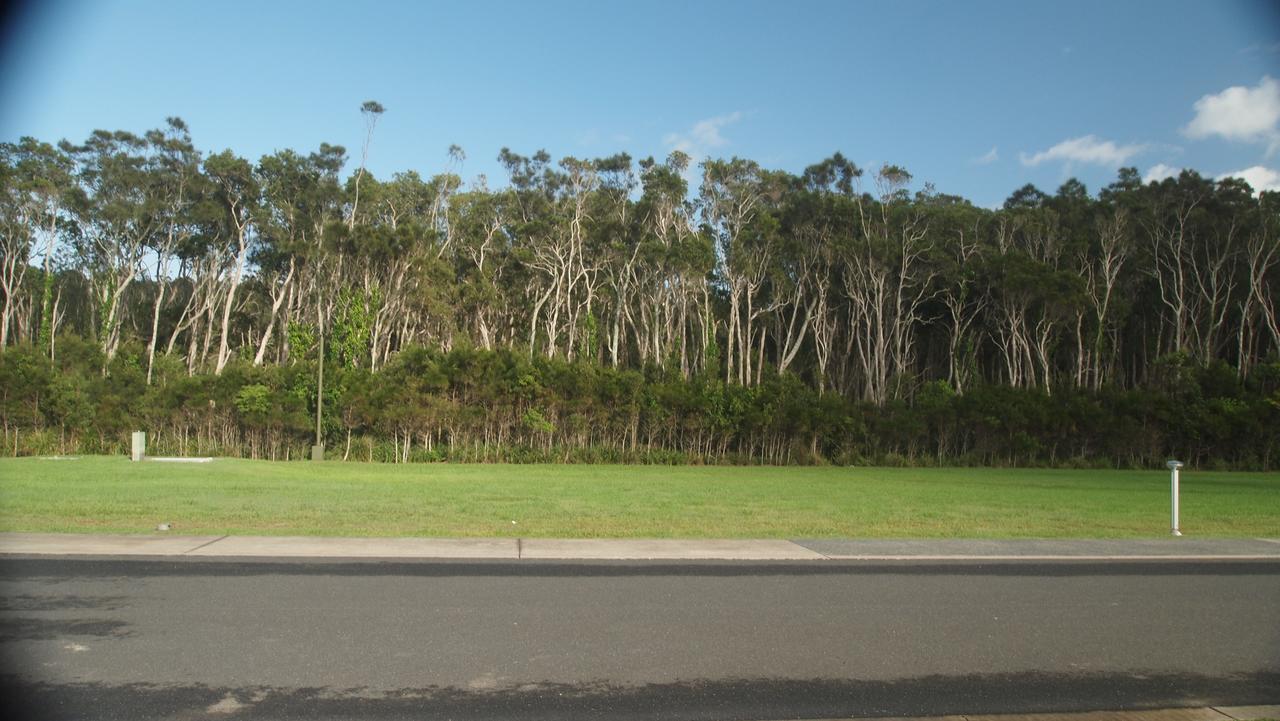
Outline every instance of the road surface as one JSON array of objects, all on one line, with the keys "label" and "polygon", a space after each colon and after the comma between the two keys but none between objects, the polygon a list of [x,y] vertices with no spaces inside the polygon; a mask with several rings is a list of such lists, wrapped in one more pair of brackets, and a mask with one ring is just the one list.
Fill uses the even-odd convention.
[{"label": "road surface", "polygon": [[6,717],[71,718],[566,718],[744,719],[1013,712],[1280,702],[1280,561],[725,562],[257,560],[40,557],[0,558],[0,642]]}]

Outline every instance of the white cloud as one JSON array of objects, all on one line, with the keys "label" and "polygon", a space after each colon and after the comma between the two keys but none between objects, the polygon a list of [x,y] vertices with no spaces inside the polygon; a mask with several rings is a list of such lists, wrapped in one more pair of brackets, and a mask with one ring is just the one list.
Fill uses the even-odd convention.
[{"label": "white cloud", "polygon": [[1020,160],[1024,165],[1035,166],[1047,161],[1063,161],[1069,164],[1076,163],[1094,164],[1112,167],[1118,167],[1124,164],[1130,157],[1145,150],[1146,146],[1141,144],[1117,145],[1111,141],[1103,141],[1092,134],[1082,137],[1065,140],[1048,149],[1029,156],[1025,153],[1020,153]]},{"label": "white cloud", "polygon": [[720,133],[722,129],[740,120],[745,115],[740,111],[697,121],[688,131],[668,133],[662,140],[672,151],[680,150],[689,156],[690,162],[683,175],[690,188],[695,187],[700,174],[699,164],[709,156],[712,150],[728,145],[731,141]]},{"label": "white cloud", "polygon": [[983,155],[973,159],[972,162],[979,165],[987,165],[995,162],[999,159],[998,148],[994,145],[988,152]]},{"label": "white cloud", "polygon": [[1246,169],[1227,173],[1217,176],[1216,180],[1222,180],[1229,177],[1244,179],[1254,190],[1256,194],[1265,191],[1280,191],[1280,171],[1261,166],[1253,166]]},{"label": "white cloud", "polygon": [[1173,167],[1160,163],[1147,170],[1142,179],[1143,183],[1159,182],[1169,178],[1177,177],[1181,172],[1183,168]]},{"label": "white cloud", "polygon": [[726,146],[730,141],[720,133],[723,128],[740,120],[744,116],[739,110],[731,113],[698,121],[688,131],[681,133],[670,133],[664,137],[664,143],[674,150],[680,150],[695,158],[703,157],[710,149]]},{"label": "white cloud", "polygon": [[1232,86],[1215,95],[1204,95],[1194,105],[1196,116],[1182,131],[1186,136],[1195,139],[1217,136],[1233,141],[1268,142],[1267,156],[1272,155],[1280,146],[1280,82],[1265,75],[1256,87]]},{"label": "white cloud", "polygon": [[1239,54],[1280,54],[1280,43],[1273,43],[1265,45],[1253,44],[1245,47],[1239,50]]}]

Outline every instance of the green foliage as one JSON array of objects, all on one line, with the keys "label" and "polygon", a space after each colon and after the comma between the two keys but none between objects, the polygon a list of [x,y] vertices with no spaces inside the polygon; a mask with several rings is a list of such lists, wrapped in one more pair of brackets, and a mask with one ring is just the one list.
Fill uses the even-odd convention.
[{"label": "green foliage", "polygon": [[0,410],[6,427],[11,424],[23,427],[40,427],[42,411],[50,405],[50,384],[62,381],[63,377],[53,372],[48,362],[40,357],[38,351],[28,346],[17,346],[0,355]]},{"label": "green foliage", "polygon": [[600,340],[598,323],[594,312],[587,313],[583,322],[584,326],[581,336],[579,352],[580,357],[589,361],[595,361],[599,352],[599,344]]},{"label": "green foliage", "polygon": [[291,360],[295,363],[317,346],[317,337],[315,325],[292,321],[287,324],[286,334],[291,354]]},{"label": "green foliage", "polygon": [[522,424],[533,433],[549,434],[555,431],[555,427],[537,408],[530,408],[525,411],[521,418]]},{"label": "green foliage", "polygon": [[[332,444],[351,436],[365,439],[365,457],[498,461],[790,463],[925,465],[956,463],[1013,466],[1101,464],[1120,467],[1158,467],[1166,457],[1232,468],[1272,468],[1278,463],[1275,428],[1280,427],[1280,410],[1272,386],[1242,381],[1229,369],[1183,367],[1176,358],[1164,364],[1169,381],[1159,388],[1048,393],[993,384],[977,384],[962,395],[942,380],[923,385],[912,402],[898,400],[879,406],[815,392],[795,375],[767,373],[759,386],[743,387],[708,375],[688,379],[651,365],[644,373],[601,367],[590,360],[533,359],[516,352],[461,349],[446,353],[416,346],[401,352],[378,374],[362,368],[339,368],[326,379],[324,435]],[[10,427],[62,429],[74,443],[125,449],[129,431],[145,426],[163,444],[178,436],[230,454],[301,453],[314,433],[315,369],[311,364],[259,368],[236,360],[219,376],[187,375],[169,359],[157,363],[157,382],[147,387],[138,347],[126,344],[102,376],[96,346],[65,339],[57,368],[30,345],[0,355],[1,410]],[[405,443],[413,444],[383,455],[377,448]]]},{"label": "green foliage", "polygon": [[82,375],[59,374],[54,377],[48,388],[48,395],[44,405],[46,415],[50,423],[77,430],[87,430],[91,425],[93,418],[93,404],[90,393],[90,381]]},{"label": "green foliage", "polygon": [[[713,377],[719,377],[721,367],[720,360],[720,345],[714,331],[707,333],[706,343],[703,349],[703,362],[702,367],[706,373],[710,373]],[[712,323],[712,318],[708,316],[703,320],[711,329],[715,327]]]},{"label": "green foliage", "polygon": [[[839,152],[793,176],[744,158],[706,159],[694,170],[684,153],[634,163],[626,153],[592,160],[500,151],[508,185],[464,184],[456,166],[430,178],[411,170],[378,180],[364,166],[374,126],[384,107],[368,100],[359,170],[343,176],[346,149],[323,144],[309,155],[282,149],[253,163],[230,152],[203,154],[179,118],[143,135],[95,130],[83,144],[0,143],[0,231],[8,338],[0,353],[0,413],[36,447],[119,448],[141,424],[174,449],[292,458],[311,439],[310,420],[321,410],[323,440],[366,458],[751,463],[1037,464],[1146,465],[1172,454],[1206,465],[1269,469],[1277,464],[1280,336],[1274,314],[1280,276],[1280,195],[1189,171],[1155,184],[1128,168],[1096,196],[1072,178],[1050,195],[1028,184],[993,211],[922,186],[903,167],[887,163],[868,176]],[[321,364],[326,375],[322,409],[315,408]]]},{"label": "green foliage", "polygon": [[334,322],[333,333],[332,353],[345,367],[357,367],[369,357],[374,312],[381,304],[381,295],[376,289],[367,295],[357,289],[342,289],[338,299],[338,315]]},{"label": "green foliage", "polygon": [[42,280],[40,326],[38,334],[37,345],[43,352],[51,347],[51,341],[53,337],[52,298],[54,290],[54,277],[52,273],[41,273]]},{"label": "green foliage", "polygon": [[270,389],[260,384],[245,385],[237,392],[234,403],[237,410],[249,421],[255,423],[260,423],[265,416],[269,408],[269,399]]}]

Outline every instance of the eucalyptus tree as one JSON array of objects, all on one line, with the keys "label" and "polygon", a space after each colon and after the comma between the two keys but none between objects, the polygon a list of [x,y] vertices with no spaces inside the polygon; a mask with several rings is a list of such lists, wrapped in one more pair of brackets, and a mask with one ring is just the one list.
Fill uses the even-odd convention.
[{"label": "eucalyptus tree", "polygon": [[15,146],[6,143],[0,146],[0,288],[4,294],[3,310],[0,314],[0,352],[4,352],[8,345],[11,322],[20,301],[19,297],[28,267],[33,237],[31,232],[34,209],[26,198],[18,174],[18,160]]},{"label": "eucalyptus tree", "polygon": [[[280,315],[279,357],[294,363],[305,354],[325,327],[337,298],[341,255],[334,248],[336,236],[346,236],[347,224],[343,222],[344,192],[337,179],[346,159],[344,147],[321,143],[320,148],[304,157],[290,150],[262,157],[255,171],[262,193],[262,205],[257,215],[259,242],[252,257],[259,274],[268,276],[260,281],[270,296],[271,312],[254,359],[262,358],[275,334],[276,306]],[[306,347],[294,348],[294,340],[302,342]]]},{"label": "eucalyptus tree", "polygon": [[220,213],[208,193],[204,193],[192,209],[196,232],[175,251],[180,264],[178,275],[183,281],[184,291],[175,295],[183,298],[182,308],[170,329],[165,351],[166,356],[172,355],[180,339],[186,338],[186,362],[188,375],[193,375],[208,353],[214,328],[219,289],[221,258],[214,250],[217,234],[213,228]]},{"label": "eucalyptus tree", "polygon": [[455,172],[461,164],[462,151],[453,145],[446,168],[426,183],[428,206],[423,219],[425,246],[421,265],[411,279],[409,299],[420,312],[411,315],[423,318],[425,328],[420,331],[406,324],[402,318],[400,331],[401,345],[416,341],[420,332],[439,338],[444,348],[452,348],[456,338],[465,335],[470,339],[469,326],[458,311],[460,291],[456,273],[461,242],[458,226],[460,222],[459,204],[455,201],[463,188],[463,179]]},{"label": "eucalyptus tree", "polygon": [[298,196],[303,204],[306,229],[303,237],[307,252],[301,292],[295,295],[290,305],[290,320],[305,324],[304,304],[310,301],[314,302],[315,330],[322,337],[336,300],[335,286],[339,283],[342,257],[333,251],[333,239],[340,234],[345,195],[339,181],[339,175],[346,162],[346,151],[344,147],[321,143],[318,150],[309,154],[305,189]]},{"label": "eucalyptus tree", "polygon": [[1089,387],[1096,391],[1101,389],[1114,374],[1119,350],[1120,320],[1115,309],[1117,298],[1124,289],[1121,282],[1133,249],[1132,227],[1129,212],[1120,206],[1097,216],[1091,247],[1082,250],[1077,265],[1082,268],[1088,306],[1092,311],[1093,337],[1091,347],[1086,351],[1082,347],[1077,352],[1086,359],[1082,363]]},{"label": "eucalyptus tree", "polygon": [[1151,263],[1145,269],[1155,283],[1165,315],[1160,331],[1169,331],[1164,338],[1157,336],[1156,344],[1159,353],[1189,350],[1189,341],[1194,323],[1191,302],[1194,251],[1198,241],[1195,220],[1196,210],[1205,202],[1211,190],[1209,184],[1192,171],[1184,171],[1177,179],[1167,179],[1158,187],[1154,187],[1146,194],[1151,201],[1143,220]]},{"label": "eucalyptus tree", "polygon": [[1195,321],[1193,331],[1198,356],[1206,362],[1226,356],[1232,340],[1238,340],[1238,333],[1232,333],[1231,323],[1240,320],[1234,314],[1238,309],[1239,290],[1244,275],[1240,263],[1248,237],[1256,220],[1257,203],[1249,185],[1241,179],[1229,177],[1218,181],[1200,219],[1202,241],[1198,248],[1191,276],[1194,281],[1195,299]]},{"label": "eucalyptus tree", "polygon": [[1076,387],[1084,387],[1088,362],[1086,318],[1090,315],[1086,286],[1088,272],[1082,260],[1087,258],[1091,244],[1091,224],[1097,216],[1085,186],[1073,177],[1063,183],[1053,197],[1046,199],[1043,209],[1029,212],[1021,229],[1022,249],[1044,268],[1044,280],[1040,288],[1041,296],[1033,334],[1035,355],[1044,388],[1050,392],[1055,381],[1069,382]]},{"label": "eucalyptus tree", "polygon": [[141,264],[149,244],[164,227],[167,187],[156,173],[148,156],[149,146],[145,139],[124,131],[112,132],[97,130],[81,146],[63,142],[60,147],[75,159],[78,185],[74,190],[72,208],[81,231],[75,249],[81,266],[88,276],[93,297],[93,311],[98,341],[104,357],[104,372],[120,346],[124,293],[141,273]]},{"label": "eucalyptus tree", "polygon": [[[526,158],[503,147],[498,159],[506,168],[510,179],[513,211],[507,217],[507,231],[512,237],[515,258],[528,282],[523,285],[524,305],[529,312],[525,319],[528,329],[527,343],[530,357],[535,355],[539,336],[543,310],[562,287],[562,270],[570,265],[566,228],[567,220],[563,217],[562,188],[566,177],[552,168],[550,155],[542,150]],[[555,353],[555,338],[547,338],[543,352],[549,357]]]},{"label": "eucalyptus tree", "polygon": [[[644,210],[650,182],[650,173],[655,164],[652,158],[642,159],[639,164],[640,170],[639,179],[633,174],[628,157],[625,174],[620,182],[606,183],[608,190],[601,197],[602,208],[595,220],[595,233],[600,237],[599,244],[603,259],[603,276],[610,302],[608,309],[601,316],[606,318],[604,330],[603,355],[611,367],[617,368],[625,348],[625,340],[631,317],[630,313],[638,281],[637,270],[642,244],[640,226],[648,216]],[[639,203],[632,203],[630,197],[638,181],[645,190]]]},{"label": "eucalyptus tree", "polygon": [[1185,170],[1179,177],[1148,186],[1141,195],[1144,200],[1142,227],[1148,253],[1144,269],[1155,285],[1162,314],[1156,345],[1158,353],[1185,352],[1203,364],[1221,356],[1233,339],[1239,349],[1239,331],[1232,332],[1231,323],[1239,320],[1240,296],[1248,296],[1251,237],[1260,205],[1245,182],[1230,178],[1215,182]]},{"label": "eucalyptus tree", "polygon": [[550,306],[544,316],[544,330],[547,340],[546,355],[551,358],[556,352],[564,335],[564,355],[572,360],[579,329],[578,321],[583,311],[589,309],[598,285],[599,268],[598,259],[587,255],[587,229],[589,202],[600,186],[600,177],[593,162],[567,157],[560,161],[561,172],[555,172],[551,175],[556,192],[553,204],[556,213],[548,226],[549,231],[533,249],[533,257],[530,265],[545,275],[550,289]]},{"label": "eucalyptus tree", "polygon": [[222,269],[225,273],[219,343],[215,366],[215,375],[220,375],[231,357],[230,341],[231,317],[238,289],[243,280],[249,252],[256,239],[256,217],[260,208],[260,186],[250,163],[228,151],[209,156],[204,163],[204,169],[213,186],[213,195],[222,212],[217,231],[222,241],[217,244],[223,261]]},{"label": "eucalyptus tree", "polygon": [[681,371],[686,377],[693,372],[715,374],[719,372],[719,354],[713,290],[711,282],[716,266],[716,256],[712,237],[705,229],[696,227],[696,204],[685,199],[683,175],[688,160],[680,154],[666,163],[668,180],[676,180],[680,183],[669,183],[667,199],[672,211],[665,222],[671,239],[666,245],[665,258],[672,280],[663,282],[678,292],[681,359]]},{"label": "eucalyptus tree", "polygon": [[939,299],[946,311],[945,330],[947,345],[944,351],[947,359],[947,384],[958,394],[963,394],[979,371],[979,350],[984,329],[982,322],[993,297],[982,288],[982,278],[990,251],[986,241],[992,214],[963,201],[935,207],[932,212],[934,232],[938,235],[942,251],[939,255]]},{"label": "eucalyptus tree", "polygon": [[400,345],[408,344],[425,331],[428,340],[448,348],[455,331],[454,312],[449,298],[448,261],[444,257],[454,243],[450,198],[462,183],[456,175],[444,174],[425,181],[415,172],[399,173],[389,182],[374,185],[376,192],[371,194],[369,220],[362,246],[352,256],[352,270],[369,317],[369,339],[370,369],[377,369],[389,356],[398,337]]},{"label": "eucalyptus tree", "polygon": [[648,157],[640,162],[641,195],[633,210],[630,224],[619,216],[606,269],[609,287],[615,300],[606,342],[611,364],[617,368],[627,336],[634,337],[638,360],[643,364],[651,359],[660,364],[665,360],[662,352],[663,340],[658,329],[658,319],[664,315],[664,306],[669,306],[673,283],[679,283],[672,275],[671,263],[677,255],[673,252],[692,232],[684,171],[688,168],[689,157],[676,150],[661,164]]},{"label": "eucalyptus tree", "polygon": [[597,180],[596,190],[588,196],[584,225],[585,232],[584,257],[593,260],[584,265],[583,294],[573,325],[581,329],[577,336],[576,355],[594,363],[601,360],[611,335],[609,327],[602,327],[601,318],[608,316],[617,319],[619,307],[628,301],[618,295],[617,271],[614,266],[634,238],[636,221],[635,204],[631,197],[638,184],[631,157],[625,153],[589,161]]},{"label": "eucalyptus tree", "polygon": [[455,196],[452,206],[456,215],[452,226],[459,299],[459,309],[463,322],[479,334],[479,346],[486,350],[493,350],[501,345],[510,345],[513,341],[514,321],[503,279],[511,261],[510,236],[506,233],[508,207],[503,201],[507,194],[490,192],[482,187]]},{"label": "eucalyptus tree", "polygon": [[885,164],[878,170],[874,180],[877,194],[874,198],[861,193],[856,196],[858,231],[852,247],[845,257],[844,290],[849,303],[847,347],[857,363],[862,398],[878,405],[901,396],[915,360],[918,325],[922,320],[923,307],[938,293],[934,280],[938,272],[932,257],[936,248],[925,216],[911,204],[907,189],[912,177],[904,168]]},{"label": "eucalyptus tree", "polygon": [[[397,236],[394,227],[384,222],[384,214],[378,212],[384,185],[368,173],[363,191],[366,211],[353,227],[350,223],[330,228],[326,240],[337,263],[327,293],[332,297],[331,342],[331,355],[347,368],[368,367],[371,353],[372,316],[383,301],[379,288],[374,286],[372,275],[376,269],[401,253],[404,238]],[[357,177],[348,178],[346,197],[354,197]]]},{"label": "eucalyptus tree", "polygon": [[1244,245],[1244,271],[1246,288],[1239,303],[1240,320],[1237,338],[1238,369],[1242,376],[1247,376],[1255,363],[1264,356],[1265,343],[1270,342],[1270,353],[1280,355],[1280,228],[1280,192],[1261,192],[1258,202],[1257,220],[1247,235]]},{"label": "eucalyptus tree", "polygon": [[1055,270],[1082,281],[1077,289],[1081,292],[1054,299],[1053,305],[1062,321],[1050,332],[1050,362],[1062,381],[1079,388],[1087,387],[1093,353],[1089,339],[1096,336],[1090,327],[1096,316],[1096,303],[1088,289],[1094,242],[1092,225],[1098,221],[1100,210],[1091,198],[1085,185],[1075,178],[1070,178],[1059,187],[1054,196],[1046,201],[1046,207],[1052,209],[1057,223]]},{"label": "eucalyptus tree", "polygon": [[370,147],[376,123],[385,110],[381,104],[372,100],[367,100],[361,106],[361,111],[365,124],[365,135],[362,143],[360,164],[354,179],[354,188],[352,204],[348,218],[348,228],[353,229],[356,222],[360,195],[360,184],[364,174]]},{"label": "eucalyptus tree", "polygon": [[678,367],[683,377],[714,364],[706,353],[716,341],[716,321],[711,315],[711,291],[706,278],[716,264],[707,235],[694,229],[694,206],[689,201],[684,175],[690,159],[683,152],[675,151],[661,164],[649,158],[640,162],[642,194],[632,210],[630,225],[617,227],[628,231],[623,242],[614,244],[607,274],[614,295],[620,299],[613,312],[607,340],[613,364],[618,364],[618,347],[633,337],[636,355],[639,363]]},{"label": "eucalyptus tree", "polygon": [[[259,282],[269,296],[270,312],[253,359],[253,365],[262,365],[271,342],[277,340],[276,327],[281,316],[285,317],[284,327],[288,325],[289,301],[299,296],[297,279],[308,258],[315,254],[316,239],[321,235],[323,223],[316,218],[320,173],[312,159],[302,156],[291,150],[284,150],[261,158],[255,171],[262,190],[262,204],[258,218],[260,241],[251,259],[258,272]],[[288,333],[279,333],[278,347],[281,358],[288,352]]]},{"label": "eucalyptus tree", "polygon": [[[22,280],[38,246],[42,247],[42,265],[37,338],[38,346],[52,357],[54,350],[54,336],[65,311],[60,307],[62,287],[55,288],[54,263],[59,239],[73,230],[67,210],[68,195],[75,183],[72,160],[61,149],[25,136],[16,144],[0,144],[0,166],[2,175],[4,236],[0,241],[4,247],[3,276],[0,280],[6,291],[6,309],[0,335],[8,333],[18,306],[25,304],[27,318],[34,312],[34,299],[22,297]],[[8,336],[0,340],[0,353],[5,346]],[[29,243],[25,248],[20,242],[25,236]],[[19,326],[30,325],[30,320],[24,320]]]},{"label": "eucalyptus tree", "polygon": [[820,395],[833,385],[831,364],[844,323],[842,316],[846,306],[839,295],[845,255],[850,249],[856,226],[854,187],[863,173],[862,169],[838,152],[830,157],[806,168],[799,179],[799,186],[792,201],[787,231],[807,256],[806,279],[812,298],[812,309],[809,313],[814,363],[813,376]]},{"label": "eucalyptus tree", "polygon": [[995,231],[996,251],[990,260],[992,287],[992,334],[1003,360],[1005,381],[1014,387],[1052,389],[1057,367],[1055,357],[1063,335],[1063,329],[1075,315],[1081,301],[1081,280],[1075,269],[1064,267],[1068,256],[1058,212],[1046,205],[1015,205],[1001,211]]},{"label": "eucalyptus tree", "polygon": [[837,301],[832,292],[841,269],[840,250],[854,229],[852,210],[853,185],[862,174],[862,170],[838,152],[832,156],[806,168],[801,176],[791,179],[780,210],[782,246],[771,271],[770,288],[776,306],[773,328],[777,371],[786,371],[805,345],[806,337],[813,335],[814,379],[820,394],[826,390],[828,368],[839,327]]},{"label": "eucalyptus tree", "polygon": [[776,220],[764,207],[768,191],[768,176],[755,162],[734,157],[730,160],[707,160],[702,164],[703,178],[700,194],[700,210],[704,226],[714,241],[717,277],[729,299],[725,361],[726,381],[751,386],[761,364],[753,365],[752,358],[758,345],[763,353],[764,338],[756,339],[754,321],[770,310],[761,303],[760,293],[765,284],[771,257],[776,250]]},{"label": "eucalyptus tree", "polygon": [[155,267],[154,276],[155,294],[153,300],[151,329],[147,346],[147,384],[152,382],[155,355],[160,335],[160,322],[172,273],[171,267],[176,251],[197,232],[193,209],[203,191],[203,178],[200,171],[201,155],[194,147],[186,124],[180,118],[172,117],[167,120],[167,128],[149,131],[145,136],[150,148],[150,163],[160,188],[162,205],[160,209],[162,227],[150,238],[149,249],[154,256]]}]

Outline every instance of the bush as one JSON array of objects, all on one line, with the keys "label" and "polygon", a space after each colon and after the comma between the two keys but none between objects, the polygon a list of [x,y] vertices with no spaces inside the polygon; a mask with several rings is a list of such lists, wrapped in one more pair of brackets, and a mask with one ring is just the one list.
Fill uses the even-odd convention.
[{"label": "bush", "polygon": [[[1263,366],[1245,383],[1228,366],[1195,367],[1176,355],[1161,360],[1150,386],[1127,390],[1044,392],[976,382],[961,395],[941,380],[924,384],[910,401],[893,401],[882,407],[814,390],[792,374],[765,373],[761,386],[746,388],[704,376],[689,379],[652,367],[639,371],[524,356],[518,352],[460,349],[448,353],[413,347],[397,354],[381,372],[339,367],[326,379],[324,436],[333,458],[350,453],[351,459],[393,462],[404,459],[404,438],[412,438],[408,461],[425,462],[719,464],[1046,465],[1062,467],[1157,467],[1174,455],[1203,468],[1270,469],[1280,460],[1276,431],[1280,424],[1280,363]],[[158,355],[152,384],[147,386],[140,345],[126,343],[104,373],[97,347],[70,336],[61,340],[56,364],[28,346],[15,346],[0,354],[0,407],[9,443],[20,453],[125,453],[130,430],[148,429],[150,446],[177,454],[223,454],[295,459],[312,442],[316,369],[309,362],[261,367],[233,360],[220,376],[193,375]]]}]

